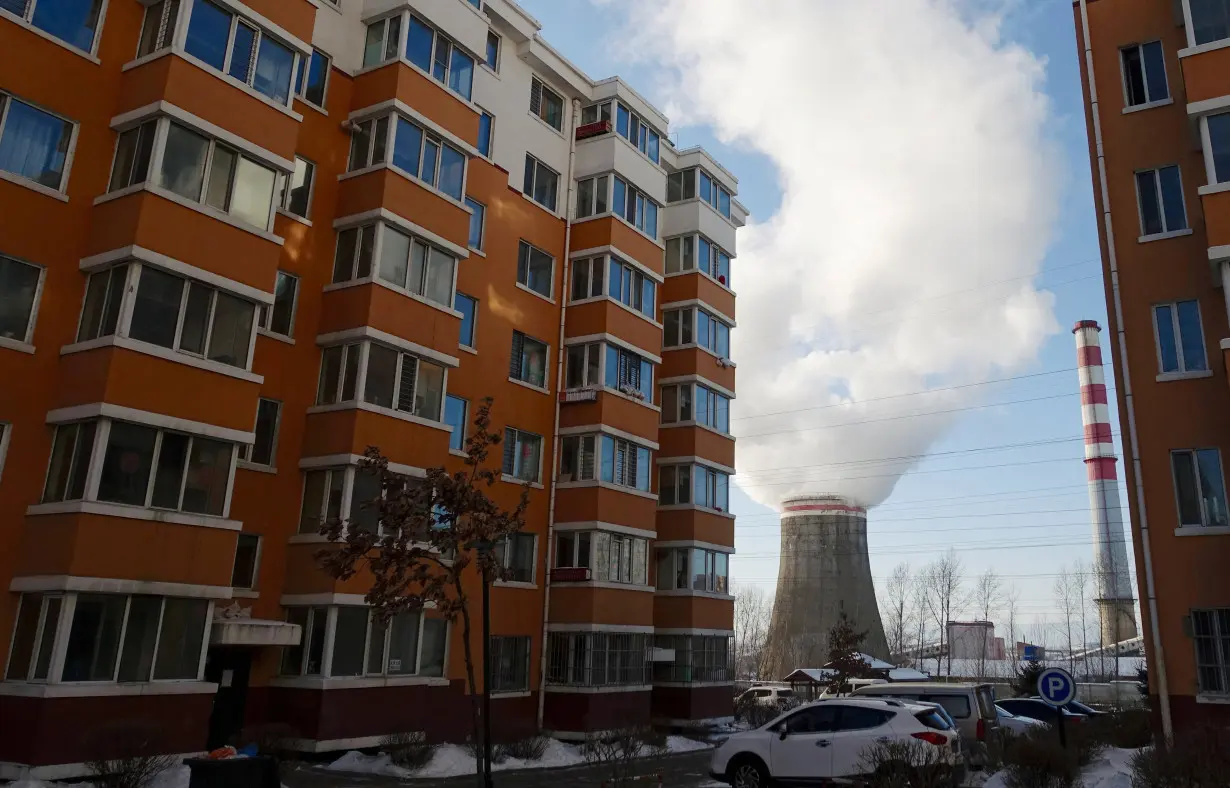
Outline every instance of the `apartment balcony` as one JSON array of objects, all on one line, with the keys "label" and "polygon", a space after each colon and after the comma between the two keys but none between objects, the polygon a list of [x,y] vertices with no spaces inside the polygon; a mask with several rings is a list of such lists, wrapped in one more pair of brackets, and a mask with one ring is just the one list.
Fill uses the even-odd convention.
[{"label": "apartment balcony", "polygon": [[[354,111],[380,104],[398,102],[411,108],[436,125],[473,147],[477,146],[481,111],[452,92],[445,86],[411,65],[401,61],[395,61],[361,74],[354,79],[351,106]],[[433,17],[450,4],[435,3],[431,12]],[[485,39],[487,28],[484,24],[482,31],[483,40],[479,48],[471,51],[485,52]]]},{"label": "apartment balcony", "polygon": [[[622,220],[611,216],[606,216],[595,219],[589,219],[574,223],[572,228],[571,249],[575,252],[601,248],[612,247],[622,256],[630,256],[650,270],[660,275],[664,272],[664,248]],[[659,234],[663,235],[660,223]]]},{"label": "apartment balcony", "polygon": [[657,312],[651,317],[609,299],[604,299],[591,302],[571,305],[567,308],[565,338],[610,334],[654,355],[660,354],[662,342],[662,326],[656,322]]},{"label": "apartment balcony", "polygon": [[[276,105],[274,101],[230,81],[220,73],[168,52],[122,73],[116,116],[159,102],[165,102],[284,158],[294,160],[301,119],[289,107]],[[285,5],[309,5],[305,0],[286,0]]]},{"label": "apartment balcony", "polygon": [[224,221],[203,206],[190,207],[161,194],[146,190],[137,190],[104,200],[93,208],[86,256],[102,254],[132,246],[146,249],[266,292],[273,292],[282,248],[281,239],[255,226],[241,226],[238,221]]},{"label": "apartment balcony", "polygon": [[693,456],[728,467],[733,467],[735,462],[735,441],[732,436],[724,435],[706,427],[689,424],[681,425],[662,425],[659,433],[660,457],[688,457]]},{"label": "apartment balcony", "polygon": [[446,355],[457,354],[461,320],[460,314],[425,299],[417,298],[402,290],[387,286],[382,281],[369,281],[363,284],[328,285],[323,295],[319,331],[324,334],[366,327],[395,336]]},{"label": "apartment balcony", "polygon": [[670,303],[696,299],[709,305],[723,314],[732,318],[736,316],[736,296],[728,287],[724,287],[711,277],[693,270],[679,275],[668,276],[661,287],[660,303]]},{"label": "apartment balcony", "polygon": [[656,442],[661,413],[649,403],[609,388],[588,388],[561,392],[560,397],[565,406],[561,408],[560,423],[561,428],[603,425]]},{"label": "apartment balcony", "polygon": [[362,455],[369,446],[376,446],[392,462],[419,468],[441,466],[447,456],[450,432],[444,424],[362,402],[309,407],[301,453],[305,457]]},{"label": "apartment balcony", "polygon": [[1230,48],[1221,48],[1181,57],[1180,62],[1182,67],[1186,102],[1190,104],[1226,96],[1230,93]]},{"label": "apartment balcony", "polygon": [[386,167],[379,167],[354,176],[345,176],[340,184],[336,216],[343,217],[383,211],[391,212],[413,227],[434,235],[455,247],[455,254],[465,250],[468,242],[470,214],[462,205],[417,181]]},{"label": "apartment balcony", "polygon": [[125,337],[110,336],[69,347],[59,362],[59,376],[49,410],[100,403],[169,416],[178,419],[245,432],[253,430],[262,378],[250,372]]},{"label": "apartment balcony", "polygon": [[251,9],[296,37],[305,41],[311,41],[318,7],[309,0],[245,0],[245,4]]},{"label": "apartment balcony", "polygon": [[733,630],[733,597],[721,598],[707,592],[708,596],[689,596],[687,591],[665,592],[658,591],[653,598],[653,622],[656,629],[696,629],[728,631]]},{"label": "apartment balcony", "polygon": [[[598,481],[586,481],[574,482],[561,480],[556,492],[557,500],[556,522],[603,522],[643,529],[651,529],[657,512],[657,497],[655,493],[642,491]],[[651,482],[655,474],[650,473]]]},{"label": "apartment balcony", "polygon": [[665,204],[666,172],[661,166],[653,162],[619,134],[610,132],[577,139],[575,178],[581,180],[592,176],[613,172],[661,205]]},{"label": "apartment balcony", "polygon": [[736,225],[721,215],[714,207],[704,200],[696,198],[669,204],[661,211],[659,231],[663,238],[698,232],[704,235],[723,249],[733,255],[736,251]]},{"label": "apartment balcony", "polygon": [[1209,248],[1209,260],[1218,260],[1230,258],[1230,184],[1220,184],[1216,186],[1201,187],[1201,202]]},{"label": "apartment balcony", "polygon": [[661,541],[682,541],[693,540],[722,545],[733,545],[735,520],[734,515],[691,505],[678,505],[668,508],[660,508],[656,515],[657,538]]},{"label": "apartment balcony", "polygon": [[658,369],[659,379],[696,375],[705,378],[730,391],[735,391],[735,365],[731,362],[720,358],[704,349],[694,346],[687,346],[679,348],[664,348],[662,363]]},{"label": "apartment balcony", "polygon": [[552,624],[588,624],[603,625],[648,626],[653,624],[654,606],[654,596],[649,586],[629,586],[625,588],[618,588],[611,584],[605,587],[570,587],[552,594],[548,621]]},{"label": "apartment balcony", "polygon": [[107,579],[212,587],[229,595],[238,530],[242,524],[231,520],[96,502],[74,502],[30,506],[14,566],[15,583],[24,577],[65,576],[98,579],[97,589],[105,592]]}]

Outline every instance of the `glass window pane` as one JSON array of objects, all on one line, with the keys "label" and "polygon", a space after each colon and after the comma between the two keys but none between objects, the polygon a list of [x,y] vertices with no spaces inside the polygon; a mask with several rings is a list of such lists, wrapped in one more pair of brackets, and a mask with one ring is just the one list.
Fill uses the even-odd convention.
[{"label": "glass window pane", "polygon": [[234,216],[259,228],[263,229],[268,228],[276,178],[276,173],[271,169],[258,164],[246,158],[240,158],[236,171],[235,184],[230,213]]},{"label": "glass window pane", "polygon": [[362,228],[359,235],[359,246],[356,264],[356,278],[365,278],[370,276],[376,236],[376,225],[369,225]]},{"label": "glass window pane", "polygon": [[385,649],[387,636],[388,624],[373,613],[369,624],[367,673],[377,675],[385,673]]},{"label": "glass window pane", "polygon": [[474,60],[457,48],[453,47],[451,56],[448,85],[451,89],[468,100],[471,98],[474,64]]},{"label": "glass window pane", "polygon": [[210,360],[244,369],[247,365],[255,315],[255,304],[219,291],[216,295],[214,315],[207,356]]},{"label": "glass window pane", "polygon": [[275,299],[268,328],[272,332],[288,336],[292,334],[298,285],[298,278],[280,271],[277,276],[275,291]]},{"label": "glass window pane", "polygon": [[1177,303],[1177,314],[1183,353],[1184,371],[1199,371],[1207,369],[1204,344],[1199,311],[1197,301],[1185,301]]},{"label": "glass window pane", "polygon": [[439,183],[438,188],[446,194],[458,200],[462,199],[462,185],[464,172],[465,158],[463,154],[450,146],[442,145],[441,152]]},{"label": "glass window pane", "polygon": [[231,150],[215,144],[213,158],[210,167],[205,192],[205,204],[223,211],[227,211],[230,205],[230,199],[238,154]]},{"label": "glass window pane", "polygon": [[429,262],[423,295],[430,300],[446,306],[452,302],[454,259],[432,246],[429,251]]},{"label": "glass window pane", "polygon": [[101,500],[144,507],[152,466],[154,445],[157,433],[156,429],[123,422],[112,422],[101,471],[97,498]]},{"label": "glass window pane", "polygon": [[301,627],[302,637],[298,646],[283,647],[280,671],[282,675],[299,675],[302,670],[302,662],[304,653],[309,637],[308,619],[309,615],[309,608],[293,607],[287,610],[286,619],[288,623],[295,624]]},{"label": "glass window pane", "polygon": [[416,177],[419,173],[419,164],[421,156],[422,130],[416,125],[404,119],[399,117],[397,122],[392,161],[393,165]]},{"label": "glass window pane", "polygon": [[467,197],[465,203],[471,210],[471,215],[469,225],[468,246],[475,249],[482,249],[483,241],[483,232],[485,220],[485,206]]},{"label": "glass window pane", "polygon": [[364,651],[367,639],[367,627],[369,615],[369,609],[365,607],[337,607],[332,660],[330,674],[334,676],[353,676],[362,675],[364,666]]},{"label": "glass window pane", "polygon": [[192,16],[189,22],[185,47],[188,53],[221,72],[225,64],[232,15],[208,0],[204,0],[193,4]]},{"label": "glass window pane", "polygon": [[431,618],[424,618],[423,625],[421,663],[418,673],[424,676],[442,676],[444,672],[444,661],[447,631],[447,622],[441,619]]},{"label": "glass window pane", "polygon": [[252,84],[255,89],[283,106],[289,102],[295,55],[292,50],[266,35],[262,35],[260,44],[255,73]]},{"label": "glass window pane", "polygon": [[434,37],[434,31],[417,18],[411,15],[408,32],[406,53],[409,60],[424,71],[431,72],[431,56]]},{"label": "glass window pane", "polygon": [[415,387],[415,395],[414,414],[428,419],[439,420],[444,381],[444,367],[424,361],[420,361]]},{"label": "glass window pane", "polygon": [[1193,35],[1196,45],[1213,42],[1230,37],[1230,9],[1225,0],[1189,0],[1189,4],[1193,26]]},{"label": "glass window pane", "polygon": [[353,344],[346,346],[345,358],[342,371],[342,381],[340,401],[347,402],[355,399],[360,355],[360,345]]},{"label": "glass window pane", "polygon": [[1202,525],[1200,500],[1196,484],[1196,473],[1193,454],[1189,452],[1173,452],[1171,457],[1180,517],[1180,525]]},{"label": "glass window pane", "polygon": [[1160,40],[1143,45],[1141,49],[1143,56],[1143,64],[1148,87],[1148,101],[1158,101],[1166,99],[1169,95],[1162,46]]},{"label": "glass window pane", "polygon": [[383,230],[382,245],[378,273],[380,278],[399,287],[406,287],[411,240],[409,236],[385,226]]},{"label": "glass window pane", "polygon": [[1158,340],[1161,372],[1177,372],[1179,368],[1176,339],[1174,335],[1173,318],[1173,308],[1169,305],[1163,305],[1154,308]]},{"label": "glass window pane", "polygon": [[226,493],[231,475],[231,462],[234,444],[194,436],[192,443],[185,483],[182,507],[184,511],[219,516],[224,514]]},{"label": "glass window pane", "polygon": [[1207,121],[1211,148],[1210,153],[1213,160],[1216,180],[1220,183],[1230,181],[1230,112],[1216,115],[1208,116]]},{"label": "glass window pane", "polygon": [[202,646],[207,626],[206,617],[208,600],[198,599],[168,598],[165,602],[154,675],[154,679],[195,679],[199,676]]},{"label": "glass window pane", "polygon": [[445,401],[445,423],[452,427],[452,432],[450,436],[449,448],[456,451],[463,451],[465,446],[465,436],[467,420],[467,401],[449,394]]},{"label": "glass window pane", "polygon": [[29,179],[53,189],[60,189],[72,129],[72,125],[56,117],[10,97],[7,103],[8,113],[0,140],[0,169]]},{"label": "glass window pane", "polygon": [[102,0],[38,0],[31,21],[34,26],[83,51],[91,52],[97,27]]},{"label": "glass window pane", "polygon": [[355,255],[359,238],[359,228],[350,228],[340,232],[338,236],[338,242],[334,260],[333,282],[337,283],[354,278],[353,270]]},{"label": "glass window pane", "polygon": [[64,661],[62,680],[66,682],[91,681],[111,681],[114,677],[119,644],[120,631],[128,598],[120,595],[80,594],[77,599]]},{"label": "glass window pane", "polygon": [[323,607],[311,608],[310,626],[305,628],[304,635],[308,643],[306,664],[303,671],[304,675],[320,675],[323,669],[323,660],[328,609]]},{"label": "glass window pane", "polygon": [[1199,471],[1202,502],[1206,526],[1224,526],[1228,523],[1225,491],[1219,453],[1216,449],[1205,449],[1197,452],[1197,462]]},{"label": "glass window pane", "polygon": [[340,382],[342,358],[344,354],[342,347],[335,346],[322,349],[321,373],[318,387],[317,404],[332,404],[338,401],[338,387]]},{"label": "glass window pane", "polygon": [[299,533],[316,533],[320,527],[323,507],[329,475],[329,471],[310,471],[305,474],[304,489]]},{"label": "glass window pane", "polygon": [[380,345],[373,345],[369,347],[368,366],[363,401],[382,407],[391,408],[393,404],[395,383],[397,375],[397,365],[400,355],[397,351]]},{"label": "glass window pane", "polygon": [[317,50],[313,50],[308,69],[307,83],[303,92],[305,100],[312,103],[323,107],[325,100],[325,94],[331,66],[330,58]]},{"label": "glass window pane", "polygon": [[482,155],[490,157],[491,153],[491,144],[493,119],[490,114],[483,112],[480,117],[480,123],[477,148]]},{"label": "glass window pane", "polygon": [[159,186],[194,201],[200,200],[209,143],[208,139],[172,122],[168,131],[159,180]]},{"label": "glass window pane", "polygon": [[288,182],[289,191],[286,201],[286,209],[291,213],[301,217],[307,218],[309,213],[311,192],[314,176],[314,164],[297,156],[295,160],[296,167]]},{"label": "glass window pane", "polygon": [[400,613],[392,618],[391,622],[389,644],[389,655],[387,667],[387,673],[391,675],[403,675],[416,673],[420,615],[419,613]]},{"label": "glass window pane", "polygon": [[[7,680],[23,681],[27,679],[31,661],[34,655],[40,615],[42,610],[43,594],[27,594],[22,595],[13,636],[6,676]],[[49,621],[50,628],[55,629],[55,621]]]},{"label": "glass window pane", "polygon": [[1165,223],[1165,231],[1170,232],[1186,229],[1187,225],[1186,221],[1179,168],[1173,165],[1159,170],[1159,176]]},{"label": "glass window pane", "polygon": [[397,57],[401,41],[401,15],[388,18],[387,31],[383,56],[383,60],[391,60]]},{"label": "glass window pane", "polygon": [[257,575],[257,565],[259,554],[260,537],[254,534],[242,533],[238,535],[235,557],[232,574],[232,587],[249,589],[255,586]]},{"label": "glass window pane", "polygon": [[177,433],[168,432],[163,434],[154,481],[154,487],[150,506],[168,509],[178,509],[180,505],[180,493],[185,471],[190,440],[189,436]]},{"label": "glass window pane", "polygon": [[232,47],[229,74],[245,84],[249,84],[257,34],[256,29],[244,23],[240,23],[235,26],[234,40]]},{"label": "glass window pane", "polygon": [[0,337],[13,339],[23,343],[28,339],[29,325],[42,269],[35,266],[0,257]]},{"label": "glass window pane", "polygon": [[467,295],[456,293],[454,308],[462,314],[459,343],[464,346],[475,347],[475,334],[477,301]]},{"label": "glass window pane", "polygon": [[189,290],[184,311],[184,317],[178,346],[180,350],[200,355],[204,355],[206,336],[214,290],[195,282],[188,283]]},{"label": "glass window pane", "polygon": [[374,126],[374,121],[365,121],[354,126],[351,135],[348,171],[358,170],[367,167],[370,163],[369,159],[372,133]]},{"label": "glass window pane", "polygon": [[133,596],[131,600],[121,653],[118,675],[118,682],[145,682],[150,680],[154,660],[159,621],[162,612],[163,598],[155,596]]},{"label": "glass window pane", "polygon": [[365,67],[381,62],[383,57],[386,20],[380,20],[371,24],[367,28],[366,37],[364,46],[363,65]]},{"label": "glass window pane", "polygon": [[281,404],[277,401],[263,398],[258,401],[257,419],[255,429],[255,439],[249,454],[249,461],[268,466],[274,466],[277,430],[279,425]]}]

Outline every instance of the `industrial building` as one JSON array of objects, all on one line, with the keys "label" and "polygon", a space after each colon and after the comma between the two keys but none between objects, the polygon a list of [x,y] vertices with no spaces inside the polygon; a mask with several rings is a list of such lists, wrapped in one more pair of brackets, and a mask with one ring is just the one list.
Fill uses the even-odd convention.
[{"label": "industrial building", "polygon": [[129,719],[155,729],[163,752],[198,753],[249,725],[290,725],[293,747],[313,753],[377,745],[389,733],[421,731],[431,740],[464,740],[470,727],[461,631],[429,610],[377,625],[365,604],[363,576],[335,582],[316,565],[321,519],[359,517],[373,493],[355,468],[366,447],[378,445],[396,471],[412,478],[431,466],[459,470],[469,417],[485,397],[494,397],[493,426],[506,438],[493,498],[510,508],[529,484],[526,528],[499,549],[512,578],[492,589],[494,719],[498,733],[540,728],[564,738],[653,721],[684,724],[731,714],[729,557],[735,532],[727,498],[735,451],[729,428],[735,237],[746,218],[735,177],[703,149],[674,147],[666,117],[620,78],[590,79],[539,35],[539,24],[511,0],[22,0],[0,3],[0,637],[0,777],[80,775],[85,760],[109,754],[104,738],[84,734]]},{"label": "industrial building", "polygon": [[844,613],[857,631],[866,632],[862,650],[872,657],[883,661],[890,656],[871,574],[867,540],[867,509],[837,494],[791,497],[781,503],[781,551],[778,580],[762,664],[763,674],[780,679],[796,669],[825,664],[829,659],[829,634]]},{"label": "industrial building", "polygon": [[1230,578],[1225,569],[1230,543],[1224,463],[1230,444],[1230,414],[1226,356],[1230,349],[1227,309],[1230,304],[1230,5],[1208,0],[1077,0],[1073,5],[1089,136],[1089,149],[1109,315],[1108,333],[1123,446],[1149,687],[1160,730],[1167,735],[1207,723],[1230,724]]}]

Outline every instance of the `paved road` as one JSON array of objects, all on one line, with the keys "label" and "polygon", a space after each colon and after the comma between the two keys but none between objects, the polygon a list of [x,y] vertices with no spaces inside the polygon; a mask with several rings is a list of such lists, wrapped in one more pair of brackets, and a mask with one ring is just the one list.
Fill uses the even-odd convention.
[{"label": "paved road", "polygon": [[[417,788],[461,788],[475,785],[475,776],[440,779],[406,780],[390,777],[329,771],[319,767],[300,764],[294,767],[284,766],[281,776],[283,783],[289,788]],[[584,765],[565,768],[496,772],[492,775],[495,788],[601,788],[608,775],[604,767]],[[661,774],[663,788],[697,788],[722,785],[709,779],[707,771],[711,752],[706,750],[662,757],[657,759],[647,759],[638,765],[635,774]],[[645,788],[657,788],[656,780],[638,783]]]}]

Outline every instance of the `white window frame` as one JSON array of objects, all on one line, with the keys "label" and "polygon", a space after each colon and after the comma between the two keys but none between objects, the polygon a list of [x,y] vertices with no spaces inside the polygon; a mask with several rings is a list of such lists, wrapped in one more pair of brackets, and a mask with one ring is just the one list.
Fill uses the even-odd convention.
[{"label": "white window frame", "polygon": [[[597,481],[601,476],[601,448],[600,443],[601,435],[597,433],[586,433],[588,434],[568,435],[560,437],[560,466],[559,481],[563,483],[587,481]],[[574,478],[564,479],[563,458],[569,445],[574,446],[577,460],[577,466]],[[587,476],[585,472],[585,458],[588,453],[591,461],[591,473]],[[591,446],[587,451],[586,446],[587,441],[591,442]]]},{"label": "white window frame", "polygon": [[[1209,115],[1202,115],[1199,119],[1199,130],[1201,137],[1202,156],[1205,164],[1207,184],[1211,186],[1221,184],[1230,184],[1230,176],[1225,180],[1219,180],[1216,168],[1211,134],[1209,130]],[[1224,112],[1210,113],[1215,116],[1226,114],[1230,114],[1230,110]]]},{"label": "white window frame", "polygon": [[471,301],[474,305],[472,321],[472,344],[467,344],[461,342],[459,336],[459,347],[463,347],[472,350],[476,350],[477,338],[477,324],[479,317],[479,308],[480,300],[460,291],[455,290],[454,295],[454,310],[459,311],[456,306],[458,297],[463,297]]},{"label": "white window frame", "polygon": [[69,126],[70,130],[68,147],[59,183],[53,188],[22,175],[4,170],[0,170],[0,178],[32,189],[44,193],[65,196],[70,177],[80,130],[80,124],[51,109],[0,88],[0,139],[3,139],[4,130],[13,102],[17,102],[56,118]]},{"label": "white window frame", "polygon": [[[575,219],[580,222],[612,215],[613,211],[612,206],[613,174],[609,172],[588,177],[577,181],[577,200],[576,205],[571,207],[575,209]],[[587,204],[583,211],[581,206],[582,190],[582,185],[592,183]],[[602,211],[598,211],[598,200],[601,195],[605,203]]]},{"label": "white window frame", "polygon": [[[299,72],[304,55],[294,45],[267,30],[255,21],[244,15],[226,0],[217,0],[214,4],[231,15],[223,67],[220,71],[215,71],[213,66],[193,58],[194,62],[199,62],[210,71],[219,74],[228,81],[238,83],[255,92],[274,105],[290,109],[296,96],[295,86],[296,76]],[[256,89],[254,84],[260,52],[260,45],[266,36],[292,53],[291,76],[287,91],[287,99],[284,103]],[[252,58],[246,80],[240,80],[230,73],[235,50],[235,44],[238,27],[241,23],[255,31],[252,50]],[[186,19],[185,30],[190,23],[196,5],[205,0],[191,0],[191,2],[181,2],[180,15]]]},{"label": "white window frame", "polygon": [[1190,6],[1190,0],[1182,0],[1182,7],[1185,25],[1186,39],[1190,48],[1202,47],[1217,48],[1224,45],[1230,38],[1219,39],[1201,44],[1197,44],[1195,40],[1195,29]]},{"label": "white window frame", "polygon": [[[302,280],[298,275],[279,269],[275,281],[275,302],[271,304],[262,304],[258,305],[257,323],[258,331],[289,338],[293,337]],[[271,328],[273,311],[276,304],[276,282],[284,278],[294,280],[294,292],[290,308],[290,326],[288,332],[282,333]]]},{"label": "white window frame", "polygon": [[518,531],[501,540],[503,545],[501,566],[505,569],[512,569],[512,552],[508,547],[515,541],[510,537],[517,536],[528,537],[532,544],[532,556],[530,568],[531,576],[529,580],[518,580],[498,581],[502,583],[535,584],[538,578],[537,571],[539,552],[539,541],[538,534],[524,531]]},{"label": "white window frame", "polygon": [[[375,69],[389,63],[404,59],[409,60],[406,56],[406,45],[408,26],[405,12],[397,11],[376,19],[372,19],[365,23],[363,29],[363,46],[360,52],[360,71],[368,69]],[[381,37],[381,59],[368,63],[364,62],[367,36],[367,31],[375,24],[383,25]],[[398,19],[398,40],[394,54],[389,57],[389,20],[394,18]]]},{"label": "white window frame", "polygon": [[[1127,45],[1119,47],[1121,74],[1124,104],[1125,108],[1134,109],[1149,107],[1171,99],[1167,69],[1165,61],[1165,43],[1159,39],[1152,39],[1147,41]],[[1160,98],[1155,98],[1149,95],[1149,76],[1147,66],[1144,59],[1144,46],[1155,43],[1159,44],[1162,48],[1162,76],[1166,85],[1167,95]],[[1131,98],[1128,86],[1129,80],[1124,54],[1131,49],[1137,49],[1140,60],[1143,85],[1147,98],[1145,102],[1134,104],[1130,103]]]},{"label": "white window frame", "polygon": [[[300,55],[300,69],[303,76],[300,91],[293,91],[294,97],[309,105],[324,110],[327,104],[331,79],[331,73],[333,62],[333,57],[313,45],[311,55],[306,56]],[[322,94],[322,99],[320,103],[316,103],[306,98],[306,92],[313,56],[318,53],[326,60],[325,79]],[[328,0],[336,6],[338,0]]]},{"label": "white window frame", "polygon": [[[1210,368],[1208,362],[1203,331],[1203,318],[1198,299],[1187,299],[1179,301],[1156,303],[1151,306],[1156,352],[1159,374],[1186,374],[1207,372]],[[1196,305],[1200,331],[1200,344],[1202,351],[1201,361],[1203,368],[1190,370],[1183,349],[1183,337],[1179,321],[1178,304],[1190,302]],[[1169,372],[1165,370],[1160,341],[1162,330],[1159,320],[1158,309],[1167,306],[1171,311],[1171,327],[1175,344],[1178,369]]]},{"label": "white window frame", "polygon": [[[604,388],[605,382],[605,344],[601,342],[567,344],[564,349],[565,357],[565,390],[573,391]],[[577,348],[582,348],[582,354],[585,358],[585,366],[582,375],[583,383],[578,386],[568,386],[568,374],[569,352]],[[592,353],[598,355],[597,373],[598,380],[589,380],[590,362]]]},{"label": "white window frame", "polygon": [[[565,123],[565,115],[567,111],[567,103],[562,95],[546,84],[543,80],[536,76],[531,76],[531,96],[529,113],[562,134]],[[543,109],[546,105],[543,93],[548,93],[559,101],[560,107],[560,127],[555,127],[544,114]],[[534,96],[538,92],[538,110],[534,108]]]},{"label": "white window frame", "polygon": [[243,444],[240,451],[240,459],[245,462],[264,467],[273,468],[277,467],[276,459],[279,435],[284,406],[283,401],[261,396],[258,400],[258,407],[253,432],[255,436],[256,428],[259,424],[260,403],[266,401],[274,403],[278,406],[271,437],[271,450],[270,462],[264,463],[252,459],[255,443]]},{"label": "white window frame", "polygon": [[259,576],[260,562],[262,555],[265,541],[262,535],[246,531],[241,531],[237,537],[235,561],[238,557],[238,539],[246,536],[251,537],[256,539],[256,548],[254,557],[250,584],[243,586],[237,586],[233,585],[234,577],[234,560],[232,571],[232,588],[244,590],[254,590],[258,588],[260,579]]},{"label": "white window frame", "polygon": [[0,481],[3,477],[3,472],[9,446],[11,442],[13,427],[11,422],[4,421],[0,421]]},{"label": "white window frame", "polygon": [[[549,300],[553,299],[555,288],[555,276],[557,269],[557,261],[555,256],[521,238],[518,247],[518,259],[517,284],[529,291]],[[528,282],[530,271],[530,265],[534,252],[544,255],[550,260],[551,273],[548,291],[544,293],[533,288]],[[519,266],[522,245],[527,248],[527,262],[526,269],[527,281],[521,281]]]},{"label": "white window frame", "polygon": [[[558,214],[559,198],[559,187],[562,175],[535,156],[527,152],[526,156],[527,164],[531,161],[535,164],[528,192],[523,189],[523,194],[533,202],[553,214]],[[537,201],[534,195],[537,190],[537,183],[541,169],[554,174],[556,179],[556,185],[553,194],[553,206]]]},{"label": "white window frame", "polygon": [[[135,58],[150,57],[156,53],[172,48],[179,39],[178,32],[181,26],[186,30],[186,20],[190,15],[189,4],[183,0],[156,0],[145,7],[141,28],[138,38]],[[155,8],[159,9],[159,31],[156,37],[154,48],[147,53],[140,53],[141,36],[149,19]],[[165,11],[173,1],[176,5],[176,13],[174,24],[168,26],[168,21]]]},{"label": "white window frame", "polygon": [[486,204],[480,202],[469,195],[465,195],[463,200],[471,210],[471,215],[474,215],[473,206],[478,206],[481,210],[481,216],[479,230],[479,236],[477,245],[468,244],[469,238],[467,238],[467,244],[470,249],[482,251],[485,244],[486,234],[486,218],[487,208]]},{"label": "white window frame", "polygon": [[[452,313],[456,297],[459,261],[455,253],[405,228],[382,221],[339,227],[336,232],[333,260],[335,264],[343,233],[355,230],[357,238],[347,277],[333,282],[332,266],[329,273],[330,281],[326,288],[375,283],[420,302]],[[452,262],[450,294],[446,304],[430,298],[424,293],[418,293],[405,286],[401,286],[380,276],[379,271],[386,230],[394,231],[411,239],[410,253],[412,257],[414,243],[428,247],[427,255],[431,255],[433,251],[447,256]],[[373,227],[371,259],[367,275],[358,277],[364,229]],[[407,284],[409,284],[410,265],[407,261]]]},{"label": "white window frame", "polygon": [[[541,435],[510,426],[505,426],[505,440],[507,440],[507,433],[510,429],[514,434],[514,463],[511,473],[502,470],[504,476],[518,482],[529,482],[534,485],[542,482],[542,467],[545,450],[544,440]],[[533,478],[525,479],[517,475],[517,466],[520,461],[520,450],[523,435],[537,439],[539,443],[538,460],[538,466],[535,470]]]},{"label": "white window frame", "polygon": [[[1176,163],[1160,165],[1156,167],[1137,170],[1133,171],[1133,182],[1137,197],[1138,219],[1138,224],[1142,238],[1151,238],[1189,231],[1191,227],[1190,217],[1187,210],[1183,184],[1182,167]],[[1176,169],[1179,179],[1179,194],[1181,202],[1185,227],[1174,229],[1167,227],[1166,207],[1163,192],[1160,181],[1160,172],[1172,166]],[[1157,201],[1159,208],[1159,217],[1163,225],[1161,233],[1146,233],[1145,220],[1143,212],[1143,203],[1138,176],[1144,173],[1151,173]]]},{"label": "white window frame", "polygon": [[98,16],[92,38],[90,47],[84,50],[69,42],[34,24],[33,19],[39,0],[25,0],[26,4],[24,14],[17,14],[6,9],[0,9],[0,19],[8,18],[17,21],[19,25],[35,30],[41,35],[72,51],[83,54],[91,58],[96,58],[100,44],[104,23],[107,17],[109,0],[101,0],[99,7]]},{"label": "white window frame", "polygon": [[[364,407],[403,414],[427,421],[442,423],[444,406],[448,391],[448,366],[436,360],[423,357],[399,347],[370,340],[360,340],[328,345],[322,348],[318,376],[317,395],[314,407],[338,407],[362,403]],[[421,369],[418,365],[425,363],[440,367],[443,371],[439,413],[434,417],[400,409],[396,406],[400,400],[404,365],[408,357],[416,363],[414,390],[410,395],[412,402],[416,397]],[[373,344],[397,354],[391,408],[367,402],[365,398],[370,351]],[[341,348],[342,352],[338,378],[332,402],[322,402],[320,398],[324,369],[324,352],[334,348]],[[345,388],[347,361],[351,353],[357,353],[355,388],[353,399],[342,399]]]},{"label": "white window frame", "polygon": [[310,169],[307,181],[308,194],[304,214],[299,214],[290,208],[293,185],[294,172],[281,176],[282,186],[281,197],[278,201],[279,209],[290,215],[309,220],[315,190],[317,166],[315,162],[303,156],[295,154],[296,167],[301,160]]},{"label": "white window frame", "polygon": [[[1171,474],[1176,510],[1176,517],[1179,527],[1200,528],[1212,527],[1211,519],[1205,507],[1205,498],[1202,493],[1202,488],[1199,458],[1199,452],[1209,450],[1215,451],[1217,455],[1218,469],[1221,479],[1223,492],[1225,489],[1225,472],[1220,448],[1207,446],[1191,448],[1172,449],[1169,453],[1171,461]],[[1183,523],[1182,508],[1179,491],[1179,486],[1173,457],[1180,454],[1190,455],[1193,471],[1193,478],[1198,504],[1200,508],[1201,523]],[[1230,491],[1228,491],[1226,504],[1230,507]],[[1226,518],[1230,521],[1230,513]]]},{"label": "white window frame", "polygon": [[0,253],[0,263],[7,262],[14,264],[28,266],[34,268],[38,271],[38,278],[33,297],[29,314],[27,318],[26,332],[24,336],[15,340],[0,337],[0,348],[5,347],[10,343],[15,342],[21,345],[28,345],[32,343],[41,300],[46,280],[47,272],[46,267],[33,262],[15,257],[11,255]]},{"label": "white window frame", "polygon": [[[607,255],[598,255],[593,257],[575,258],[571,263],[572,274],[569,284],[569,303],[583,303],[602,299],[607,294]],[[574,291],[578,276],[579,269],[585,269],[587,286],[585,295],[579,298],[575,296]],[[594,293],[594,286],[597,285],[598,292]]]}]

